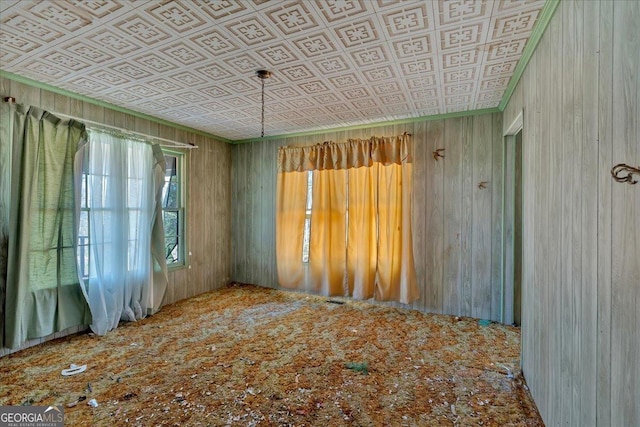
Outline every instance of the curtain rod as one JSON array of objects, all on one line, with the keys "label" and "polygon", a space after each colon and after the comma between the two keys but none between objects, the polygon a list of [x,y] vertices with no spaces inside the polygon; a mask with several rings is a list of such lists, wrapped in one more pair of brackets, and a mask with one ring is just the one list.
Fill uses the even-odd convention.
[{"label": "curtain rod", "polygon": [[[185,143],[165,138],[150,135],[143,133],[130,130],[89,120],[79,118],[65,114],[56,112],[49,112],[52,114],[62,118],[75,120],[82,123],[92,125],[99,128],[101,127],[110,130],[118,131],[126,134],[130,134],[150,139],[169,143],[171,145],[163,144],[158,144],[164,147],[177,147],[189,149],[194,149],[199,147],[193,144]],[[5,97],[4,100],[7,103],[12,105],[16,103],[15,97]]]}]

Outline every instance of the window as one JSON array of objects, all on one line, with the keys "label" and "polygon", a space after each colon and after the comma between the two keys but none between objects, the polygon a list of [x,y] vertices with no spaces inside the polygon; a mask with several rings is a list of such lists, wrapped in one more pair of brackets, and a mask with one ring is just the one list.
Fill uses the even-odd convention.
[{"label": "window", "polygon": [[185,264],[185,233],[184,182],[184,154],[176,152],[165,151],[164,154],[166,163],[164,184],[162,196],[162,209],[165,238],[165,254],[168,267],[177,266],[181,266]]},{"label": "window", "polygon": [[309,262],[310,243],[311,225],[312,200],[313,196],[313,171],[307,171],[307,191],[305,212],[305,216],[303,236],[303,249],[302,262],[306,264]]}]

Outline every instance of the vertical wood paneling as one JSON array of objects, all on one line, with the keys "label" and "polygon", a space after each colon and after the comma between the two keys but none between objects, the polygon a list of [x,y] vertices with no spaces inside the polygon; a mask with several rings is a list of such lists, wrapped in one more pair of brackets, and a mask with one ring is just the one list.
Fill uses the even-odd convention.
[{"label": "vertical wood paneling", "polygon": [[491,317],[491,257],[486,254],[491,251],[491,234],[492,230],[491,211],[491,196],[492,188],[495,184],[492,180],[492,123],[481,116],[476,116],[472,118],[473,128],[473,148],[472,196],[473,210],[471,265],[472,271],[472,296],[470,302],[472,306],[471,314],[473,317],[487,319]]},{"label": "vertical wood paneling", "polygon": [[440,159],[444,164],[444,211],[447,215],[444,227],[443,279],[443,313],[448,314],[462,314],[462,284],[461,265],[462,201],[462,142],[464,117],[445,121],[445,159]]},{"label": "vertical wood paneling", "polygon": [[[597,395],[596,391],[597,323],[597,270],[598,178],[596,173],[582,174],[581,188],[582,192],[582,226],[581,230],[582,242],[582,285],[580,325],[582,368],[580,390],[580,407],[578,425],[595,425],[596,419]],[[582,31],[584,40],[582,69],[584,70],[581,91],[583,95],[583,150],[582,163],[587,170],[598,171],[598,91],[593,89],[598,87],[599,11],[598,7],[584,7]]]},{"label": "vertical wood paneling", "polygon": [[[612,217],[612,209],[599,208],[598,213],[598,266],[597,321],[598,334],[597,345],[597,424],[604,426],[611,425],[611,299],[612,231],[611,227]],[[599,159],[598,172],[598,204],[602,207],[612,207],[612,180],[608,173],[609,169],[613,164],[613,81],[614,77],[613,60],[613,2],[601,2],[599,6],[600,14],[599,28],[598,109],[598,133],[599,137],[598,152]]]},{"label": "vertical wood paneling", "polygon": [[494,113],[492,123],[492,144],[491,148],[492,152],[491,183],[491,212],[492,216],[491,221],[491,313],[489,318],[495,320],[500,319],[502,311],[502,253],[503,249],[502,242],[503,241],[502,230],[503,187],[504,183],[503,171],[504,165],[503,153],[504,141],[502,129],[503,125],[502,115]]},{"label": "vertical wood paneling", "polygon": [[462,184],[461,217],[462,221],[461,226],[461,252],[460,257],[461,279],[461,307],[460,314],[467,316],[472,316],[472,306],[476,301],[472,302],[472,280],[473,226],[473,194],[474,190],[473,175],[473,137],[474,133],[473,124],[473,117],[470,116],[462,118],[462,168],[461,172]]},{"label": "vertical wood paneling", "polygon": [[[426,298],[425,310],[439,313],[443,312],[444,289],[443,276],[444,258],[443,254],[445,217],[444,212],[444,174],[445,164],[444,159],[434,160],[432,156],[435,151],[445,147],[444,121],[428,121],[427,125],[426,142],[427,148],[422,161],[425,163],[426,196],[423,214],[416,214],[416,218],[424,218],[424,230],[426,249],[425,247],[423,263],[426,274],[424,291]],[[417,212],[420,212],[420,207],[416,206]]]},{"label": "vertical wood paneling", "polygon": [[[640,190],[637,186],[615,184],[612,193],[612,234],[614,238],[612,249],[611,328],[611,380],[612,392],[611,425],[640,425],[640,339],[640,316],[637,311],[640,300]],[[613,26],[614,30],[613,64],[614,73],[613,88],[613,164],[625,163],[636,167],[640,166],[640,79],[638,73],[640,69],[640,35],[637,28],[640,21],[640,3],[628,1],[614,2]]]},{"label": "vertical wood paneling", "polygon": [[640,322],[636,305],[640,300],[640,248],[640,193],[633,186],[613,183],[609,170],[617,163],[640,164],[640,132],[638,123],[640,96],[640,38],[635,28],[640,20],[640,3],[630,1],[561,2],[557,11],[530,62],[504,114],[505,124],[520,109],[524,109],[525,179],[525,312],[522,336],[524,374],[546,425],[582,425],[621,426],[640,425],[640,365],[636,359],[640,349]]}]

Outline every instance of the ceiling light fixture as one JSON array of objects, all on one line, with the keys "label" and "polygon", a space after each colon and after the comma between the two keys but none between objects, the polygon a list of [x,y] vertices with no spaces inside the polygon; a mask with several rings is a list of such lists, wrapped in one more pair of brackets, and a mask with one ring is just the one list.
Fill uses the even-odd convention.
[{"label": "ceiling light fixture", "polygon": [[265,112],[265,105],[264,94],[265,80],[271,77],[272,73],[266,70],[259,70],[255,73],[261,80],[262,87],[261,116],[261,126],[262,124],[261,133],[261,138],[264,138],[264,134]]}]

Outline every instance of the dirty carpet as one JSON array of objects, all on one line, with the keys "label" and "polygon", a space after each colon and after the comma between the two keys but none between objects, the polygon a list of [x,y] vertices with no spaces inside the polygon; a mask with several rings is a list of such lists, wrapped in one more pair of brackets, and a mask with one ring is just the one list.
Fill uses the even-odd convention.
[{"label": "dirty carpet", "polygon": [[[543,426],[519,368],[520,329],[473,319],[423,313],[376,304],[324,298],[245,285],[235,285],[163,307],[160,312],[139,322],[126,323],[102,337],[84,333],[59,339],[0,358],[0,405],[64,405],[66,426],[477,426]],[[60,373],[71,364],[88,366],[85,371],[68,377]]]}]

